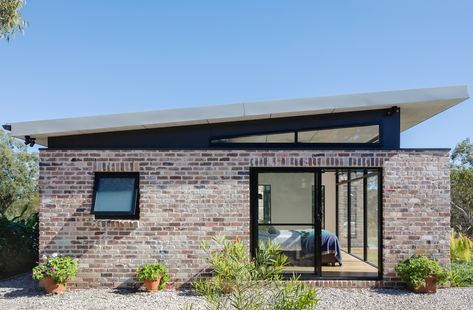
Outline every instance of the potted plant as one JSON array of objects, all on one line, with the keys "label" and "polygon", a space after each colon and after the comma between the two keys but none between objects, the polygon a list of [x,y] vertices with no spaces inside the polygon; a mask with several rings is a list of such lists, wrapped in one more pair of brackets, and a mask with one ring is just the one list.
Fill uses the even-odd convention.
[{"label": "potted plant", "polygon": [[167,283],[169,279],[169,275],[167,269],[165,265],[158,263],[149,263],[151,264],[146,264],[141,267],[137,270],[137,277],[139,280],[144,282],[145,287],[147,291],[152,292],[165,288]]},{"label": "potted plant", "polygon": [[438,285],[446,282],[448,278],[448,273],[440,266],[436,260],[432,260],[422,254],[416,254],[405,260],[400,262],[395,268],[395,270],[401,279],[405,282],[411,290],[417,293],[435,293]]},{"label": "potted plant", "polygon": [[40,286],[44,288],[47,293],[60,294],[64,293],[67,281],[76,276],[79,268],[78,260],[70,256],[61,256],[54,254],[50,257],[43,256],[43,262],[38,264],[39,265],[33,268],[33,279],[40,281]]}]

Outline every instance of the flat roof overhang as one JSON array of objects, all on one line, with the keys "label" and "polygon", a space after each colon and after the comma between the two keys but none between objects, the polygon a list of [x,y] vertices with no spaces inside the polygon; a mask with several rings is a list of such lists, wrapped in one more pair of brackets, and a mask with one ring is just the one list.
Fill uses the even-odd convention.
[{"label": "flat roof overhang", "polygon": [[343,95],[267,101],[174,109],[80,117],[10,123],[12,136],[22,139],[26,136],[36,137],[36,144],[47,146],[49,137],[68,136],[97,133],[169,127],[218,123],[297,116],[325,114],[383,109],[395,106],[399,107],[401,112],[401,131],[406,130],[428,119],[469,98],[467,86],[441,87]]}]

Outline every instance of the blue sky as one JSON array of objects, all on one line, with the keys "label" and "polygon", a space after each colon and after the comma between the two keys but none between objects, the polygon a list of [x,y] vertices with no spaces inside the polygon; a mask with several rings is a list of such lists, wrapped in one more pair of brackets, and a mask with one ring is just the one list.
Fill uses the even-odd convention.
[{"label": "blue sky", "polygon": [[[339,1],[98,1],[67,1],[29,0],[23,12],[30,25],[23,34],[8,42],[0,42],[0,123],[29,120],[148,110],[167,108],[365,92],[466,84],[473,89],[473,1],[398,0],[394,1],[365,0]],[[403,133],[401,137],[401,147],[454,147],[456,143],[467,137],[473,138],[473,103],[471,99]]]}]

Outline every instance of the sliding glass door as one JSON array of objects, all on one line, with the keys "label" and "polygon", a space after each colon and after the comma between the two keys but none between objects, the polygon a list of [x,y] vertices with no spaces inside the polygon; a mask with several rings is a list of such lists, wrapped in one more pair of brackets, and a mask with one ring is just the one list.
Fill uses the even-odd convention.
[{"label": "sliding glass door", "polygon": [[375,278],[379,277],[380,247],[380,179],[378,170],[357,169],[285,168],[252,168],[250,179],[251,201],[251,239],[253,255],[259,244],[269,242],[278,244],[283,254],[288,257],[288,265],[285,271],[290,274],[295,272],[305,278]]}]

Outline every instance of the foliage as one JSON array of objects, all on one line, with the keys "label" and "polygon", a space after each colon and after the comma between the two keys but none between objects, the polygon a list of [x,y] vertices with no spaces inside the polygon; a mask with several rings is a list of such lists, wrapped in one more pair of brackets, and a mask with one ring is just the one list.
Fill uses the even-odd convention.
[{"label": "foliage", "polygon": [[455,167],[473,168],[473,142],[472,144],[470,140],[468,137],[456,146],[451,155],[452,163]]},{"label": "foliage", "polygon": [[146,264],[141,267],[137,270],[137,278],[141,281],[149,280],[150,281],[156,280],[160,279],[160,283],[159,288],[162,289],[166,287],[166,283],[168,282],[170,277],[169,276],[166,266],[164,264],[156,263],[152,263],[150,264]]},{"label": "foliage", "polygon": [[452,262],[451,269],[450,282],[452,286],[465,287],[469,286],[473,286],[473,261],[468,262]]},{"label": "foliage", "polygon": [[253,274],[253,279],[258,280],[279,280],[284,268],[287,264],[287,256],[281,254],[280,246],[269,241],[258,244],[260,245],[255,254]]},{"label": "foliage", "polygon": [[13,138],[8,134],[0,130],[0,217],[7,217],[14,220],[25,216],[29,217],[31,214],[35,213],[39,204],[38,191],[38,155],[35,153],[29,153],[26,146],[21,142]]},{"label": "foliage", "polygon": [[0,0],[0,39],[5,38],[7,41],[18,32],[22,32],[27,25],[26,21],[22,18],[20,12],[23,7],[25,3],[25,0]]},{"label": "foliage", "polygon": [[287,282],[275,295],[272,309],[277,310],[297,310],[301,309],[304,310],[315,309],[316,306],[319,300],[316,291],[305,282],[297,281],[297,278]]},{"label": "foliage", "polygon": [[307,284],[299,281],[296,277],[288,281],[282,281],[281,275],[284,267],[287,263],[287,257],[281,254],[279,246],[271,243],[261,243],[255,254],[255,258],[251,260],[246,246],[238,239],[232,242],[222,237],[216,237],[212,239],[213,247],[207,242],[203,242],[202,247],[208,256],[208,261],[213,269],[213,277],[209,279],[204,279],[194,282],[194,289],[209,301],[211,309],[272,309],[314,309],[319,299],[315,290]]},{"label": "foliage", "polygon": [[35,213],[25,219],[22,218],[14,220],[10,220],[0,216],[0,278],[2,278],[30,270],[38,260],[38,215]]},{"label": "foliage", "polygon": [[50,257],[44,257],[42,262],[37,266],[33,268],[33,279],[40,280],[46,277],[50,277],[58,284],[66,284],[67,281],[72,278],[77,274],[79,268],[79,264],[78,260],[70,256],[61,256],[54,254]]},{"label": "foliage", "polygon": [[213,239],[216,244],[216,248],[211,248],[209,243],[203,242],[202,247],[208,256],[208,261],[212,268],[216,278],[220,280],[239,282],[246,281],[251,279],[251,270],[253,269],[248,267],[252,265],[246,246],[239,240],[232,242],[221,237],[217,237]]},{"label": "foliage", "polygon": [[287,262],[287,257],[280,254],[280,250],[278,246],[270,243],[261,244],[256,253],[255,259],[251,260],[247,247],[238,239],[233,242],[222,237],[214,237],[212,240],[214,244],[212,248],[209,242],[203,242],[202,247],[208,257],[208,262],[212,268],[214,276],[209,280],[202,280],[194,282],[194,288],[203,295],[211,299],[219,295],[232,292],[236,287],[241,286],[250,281],[271,280],[279,280],[283,269]]},{"label": "foliage", "polygon": [[458,144],[452,152],[451,157],[452,164],[451,167],[451,219],[452,227],[456,230],[473,238],[473,143],[471,143],[469,139],[466,139]]},{"label": "foliage", "polygon": [[38,259],[37,255],[38,247],[38,220],[37,209],[39,205],[38,184],[38,158],[37,154],[28,153],[25,145],[8,134],[0,130],[0,278],[12,275],[30,270]]},{"label": "foliage", "polygon": [[440,266],[436,260],[431,260],[426,256],[422,254],[416,254],[407,259],[400,262],[395,268],[395,270],[402,280],[412,287],[424,286],[426,285],[425,278],[429,276],[437,276],[437,283],[445,283],[448,279],[448,273]]},{"label": "foliage", "polygon": [[452,262],[470,262],[472,257],[473,241],[463,234],[459,233],[457,235],[452,231],[450,238],[450,253]]}]

